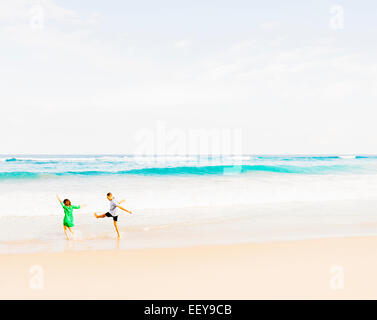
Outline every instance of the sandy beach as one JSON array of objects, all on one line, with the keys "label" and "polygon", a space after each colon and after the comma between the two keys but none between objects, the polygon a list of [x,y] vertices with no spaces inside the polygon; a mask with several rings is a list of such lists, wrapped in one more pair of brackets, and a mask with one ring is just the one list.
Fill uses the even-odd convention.
[{"label": "sandy beach", "polygon": [[[119,1],[0,0],[1,77],[0,118],[0,299],[153,300],[377,299],[377,101],[377,47],[372,40],[377,32],[376,1],[294,1],[179,1]],[[129,316],[127,307],[121,313]]]},{"label": "sandy beach", "polygon": [[377,245],[377,237],[362,237],[358,238],[323,239],[270,243],[253,243],[234,245],[181,248],[93,251],[67,251],[59,253],[0,254],[1,273],[0,278],[0,299],[7,299],[352,299],[377,299],[377,279],[375,272],[377,265],[376,249]]}]

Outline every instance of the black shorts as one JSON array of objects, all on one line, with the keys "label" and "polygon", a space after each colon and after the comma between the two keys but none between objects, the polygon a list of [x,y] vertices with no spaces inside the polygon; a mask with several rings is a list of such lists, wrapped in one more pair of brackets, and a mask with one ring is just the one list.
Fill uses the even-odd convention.
[{"label": "black shorts", "polygon": [[114,221],[117,221],[118,220],[118,216],[112,216],[108,211],[105,215],[107,216],[105,217],[112,217]]}]

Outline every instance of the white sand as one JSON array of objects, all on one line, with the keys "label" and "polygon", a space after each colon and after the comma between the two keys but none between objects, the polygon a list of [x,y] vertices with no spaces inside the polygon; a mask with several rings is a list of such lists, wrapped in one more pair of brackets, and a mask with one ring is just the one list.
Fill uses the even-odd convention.
[{"label": "white sand", "polygon": [[[377,298],[377,258],[376,254],[377,238],[373,237],[356,238],[327,239],[256,244],[252,243],[239,245],[214,246],[168,249],[121,250],[50,253],[4,255],[0,255],[1,272],[0,277],[0,299],[24,298],[31,299],[47,298],[76,299],[265,299],[310,299]],[[38,268],[31,274],[30,269],[35,264],[43,269],[43,278],[38,277]],[[33,286],[44,285],[43,289],[30,288],[30,281]]]}]

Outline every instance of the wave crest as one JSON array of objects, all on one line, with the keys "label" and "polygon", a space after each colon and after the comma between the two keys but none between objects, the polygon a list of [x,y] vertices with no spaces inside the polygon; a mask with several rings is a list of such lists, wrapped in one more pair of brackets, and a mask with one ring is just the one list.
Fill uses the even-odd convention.
[{"label": "wave crest", "polygon": [[293,174],[325,174],[348,173],[359,173],[363,172],[363,168],[359,166],[341,165],[324,165],[308,166],[286,165],[239,165],[234,166],[230,165],[196,166],[159,167],[121,170],[116,171],[96,170],[66,171],[64,172],[0,172],[0,179],[25,178],[38,178],[52,176],[90,176],[113,175],[130,175],[153,176],[167,176],[190,175],[222,175],[231,172],[235,172],[241,174],[261,172],[270,173]]}]

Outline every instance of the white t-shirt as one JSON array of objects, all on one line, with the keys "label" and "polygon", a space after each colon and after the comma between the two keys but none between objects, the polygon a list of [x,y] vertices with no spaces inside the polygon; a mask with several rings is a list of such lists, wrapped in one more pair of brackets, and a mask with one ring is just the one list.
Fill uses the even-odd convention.
[{"label": "white t-shirt", "polygon": [[117,209],[118,202],[117,202],[114,197],[110,202],[110,208],[109,212],[113,217],[118,216]]}]

